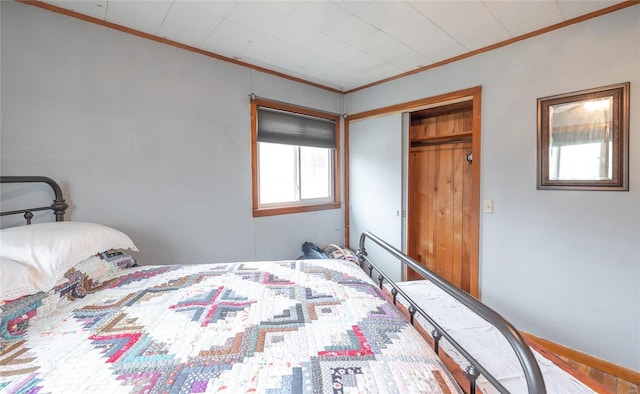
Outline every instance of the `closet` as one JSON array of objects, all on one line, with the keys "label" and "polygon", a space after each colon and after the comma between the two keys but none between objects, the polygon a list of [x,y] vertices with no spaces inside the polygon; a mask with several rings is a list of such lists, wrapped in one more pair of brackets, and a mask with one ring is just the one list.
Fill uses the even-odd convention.
[{"label": "closet", "polygon": [[[467,292],[471,292],[474,239],[473,222],[471,209],[473,192],[473,155],[472,150],[473,128],[473,103],[472,100],[413,112],[410,115],[408,179],[407,253],[426,267]],[[421,278],[413,271],[409,270],[406,275],[409,280]]]},{"label": "closet", "polygon": [[[409,255],[420,263],[474,296],[478,296],[479,205],[480,166],[481,86],[432,97],[349,115],[345,129],[345,243],[355,250],[362,231],[370,231]],[[382,260],[381,267],[394,281],[420,279],[415,272],[403,269],[395,259]],[[379,251],[367,250],[374,260]]]}]

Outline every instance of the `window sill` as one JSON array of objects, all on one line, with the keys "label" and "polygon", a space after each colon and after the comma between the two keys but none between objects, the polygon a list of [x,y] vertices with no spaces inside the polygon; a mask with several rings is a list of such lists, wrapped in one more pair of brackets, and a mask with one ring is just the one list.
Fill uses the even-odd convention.
[{"label": "window sill", "polygon": [[334,202],[330,203],[307,205],[303,205],[283,207],[269,208],[258,208],[253,210],[253,217],[273,216],[278,215],[282,215],[286,214],[308,212],[322,210],[336,209],[341,208],[341,202]]}]

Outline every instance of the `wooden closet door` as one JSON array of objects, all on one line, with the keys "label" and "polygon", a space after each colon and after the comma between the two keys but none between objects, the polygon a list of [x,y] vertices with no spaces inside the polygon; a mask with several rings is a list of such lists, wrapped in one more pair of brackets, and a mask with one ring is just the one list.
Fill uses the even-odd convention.
[{"label": "wooden closet door", "polygon": [[[473,244],[470,240],[471,233],[472,164],[466,160],[466,156],[471,150],[471,140],[462,142],[442,143],[411,148],[409,160],[408,254],[428,268],[465,291],[470,292],[471,282],[471,248]],[[410,269],[407,275],[409,280],[422,278]]]}]

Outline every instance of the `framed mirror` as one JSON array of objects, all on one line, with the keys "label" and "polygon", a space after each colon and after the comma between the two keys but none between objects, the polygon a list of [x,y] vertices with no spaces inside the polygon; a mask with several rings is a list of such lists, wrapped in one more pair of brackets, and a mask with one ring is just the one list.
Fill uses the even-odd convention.
[{"label": "framed mirror", "polygon": [[537,189],[608,190],[628,191],[629,91],[630,82],[537,99]]}]

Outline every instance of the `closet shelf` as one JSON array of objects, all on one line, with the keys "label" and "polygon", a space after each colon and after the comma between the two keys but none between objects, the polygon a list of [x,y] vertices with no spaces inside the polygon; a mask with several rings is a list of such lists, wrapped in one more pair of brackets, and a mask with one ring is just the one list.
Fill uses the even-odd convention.
[{"label": "closet shelf", "polygon": [[412,146],[420,146],[441,144],[448,143],[452,143],[468,141],[472,141],[472,132],[464,132],[462,133],[458,133],[436,136],[432,136],[416,138],[411,138],[410,142]]}]

